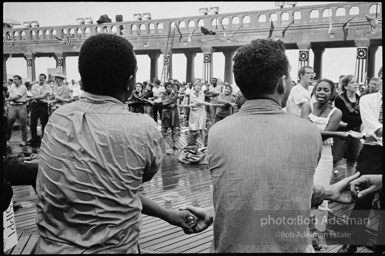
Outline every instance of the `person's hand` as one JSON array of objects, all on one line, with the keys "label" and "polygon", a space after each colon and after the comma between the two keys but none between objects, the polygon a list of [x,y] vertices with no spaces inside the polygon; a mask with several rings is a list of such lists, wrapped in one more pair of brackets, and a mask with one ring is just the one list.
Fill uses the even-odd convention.
[{"label": "person's hand", "polygon": [[341,127],[347,127],[348,124],[346,122],[340,121],[339,126],[339,127],[343,128]]},{"label": "person's hand", "polygon": [[357,173],[340,181],[336,183],[325,187],[326,193],[331,195],[329,199],[335,202],[346,204],[353,203],[355,200],[355,193],[351,191],[349,186],[350,182],[354,180],[359,177],[360,173],[358,171]]},{"label": "person's hand", "polygon": [[357,197],[360,198],[365,196],[368,194],[381,190],[382,186],[382,175],[378,174],[379,175],[364,175],[350,182],[350,190],[355,192],[356,194],[357,192]]},{"label": "person's hand", "polygon": [[214,216],[213,212],[210,212],[209,210],[202,208],[192,206],[188,205],[189,206],[183,206],[178,209],[183,210],[187,210],[196,216],[198,219],[195,226],[191,227],[194,233],[198,233],[203,231],[207,229],[213,222]]},{"label": "person's hand", "polygon": [[196,225],[198,218],[195,216],[190,212],[186,210],[170,210],[168,221],[170,224],[181,227],[186,234],[190,234],[194,232],[193,231],[192,227]]},{"label": "person's hand", "polygon": [[350,130],[347,135],[347,137],[350,137],[358,139],[363,139],[364,135],[361,133],[354,131]]}]

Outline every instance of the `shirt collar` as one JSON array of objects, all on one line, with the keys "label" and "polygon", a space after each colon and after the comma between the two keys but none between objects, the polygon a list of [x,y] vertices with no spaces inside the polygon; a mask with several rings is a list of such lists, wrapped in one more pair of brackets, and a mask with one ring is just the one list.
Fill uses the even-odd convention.
[{"label": "shirt collar", "polygon": [[279,113],[284,112],[284,111],[280,105],[276,102],[270,99],[254,99],[252,100],[247,100],[242,106],[240,110],[240,112],[250,112],[269,113]]},{"label": "shirt collar", "polygon": [[119,100],[113,97],[105,95],[98,95],[84,91],[84,92],[80,97],[80,99],[86,99],[84,100],[92,101],[96,103],[112,102],[120,105],[125,106],[125,104]]}]

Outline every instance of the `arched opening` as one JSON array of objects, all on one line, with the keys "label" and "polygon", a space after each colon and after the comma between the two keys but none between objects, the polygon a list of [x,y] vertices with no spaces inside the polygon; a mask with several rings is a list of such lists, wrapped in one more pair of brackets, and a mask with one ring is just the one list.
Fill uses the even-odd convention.
[{"label": "arched opening", "polygon": [[356,6],[352,7],[351,8],[349,12],[349,15],[359,15],[359,8]]},{"label": "arched opening", "polygon": [[301,20],[301,12],[299,11],[295,11],[293,17],[294,15],[294,20]]},{"label": "arched opening", "polygon": [[326,9],[325,8],[322,14],[322,17],[331,17],[332,15],[332,10],[329,8]]},{"label": "arched opening", "polygon": [[250,16],[244,16],[242,20],[242,23],[245,24],[249,24],[250,22]]},{"label": "arched opening", "polygon": [[289,13],[282,13],[281,16],[281,21],[288,21],[289,19]]},{"label": "arched opening", "polygon": [[345,8],[338,8],[336,11],[336,16],[345,16],[346,15],[346,11]]},{"label": "arched opening", "polygon": [[319,11],[317,10],[312,10],[310,13],[310,18],[319,18]]},{"label": "arched opening", "polygon": [[263,23],[267,22],[266,21],[266,15],[260,15],[258,18],[258,22]]}]

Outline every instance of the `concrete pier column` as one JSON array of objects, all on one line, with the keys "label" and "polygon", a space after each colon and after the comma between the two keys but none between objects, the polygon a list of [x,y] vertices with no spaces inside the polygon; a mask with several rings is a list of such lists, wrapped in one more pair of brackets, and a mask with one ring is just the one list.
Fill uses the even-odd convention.
[{"label": "concrete pier column", "polygon": [[55,52],[54,57],[56,61],[56,70],[58,73],[62,73],[62,74],[66,75],[65,64],[65,55],[64,57],[63,53],[56,53]]},{"label": "concrete pier column", "polygon": [[27,68],[27,78],[31,80],[31,81],[35,81],[36,77],[35,70],[35,57],[33,53],[25,53],[24,56],[25,60],[26,58]]},{"label": "concrete pier column", "polygon": [[376,53],[378,49],[378,46],[376,46],[370,45],[368,49],[368,59],[367,66],[368,64],[367,71],[367,76],[369,79],[373,77],[377,76],[377,74],[375,68]]},{"label": "concrete pier column", "polygon": [[151,63],[150,66],[150,79],[152,82],[154,78],[157,77],[158,79],[158,61],[160,54],[158,53],[150,53],[149,55]]},{"label": "concrete pier column", "polygon": [[236,51],[234,50],[227,50],[229,51],[224,51],[223,53],[225,57],[224,77],[224,82],[229,82],[231,85],[233,82],[233,62],[232,60],[234,55]]},{"label": "concrete pier column", "polygon": [[212,52],[213,54],[213,49],[212,47],[208,47],[204,46],[206,47],[201,47],[202,50],[204,55],[203,60],[203,81],[206,82],[211,82],[212,75],[213,71],[212,72],[213,63]]},{"label": "concrete pier column", "polygon": [[[161,49],[161,51],[164,55],[163,65],[162,70],[162,75],[161,80],[165,82],[166,80],[167,82],[169,78],[172,78],[172,50],[166,51],[166,49]],[[168,73],[165,73],[166,72]]]},{"label": "concrete pier column", "polygon": [[308,66],[309,64],[309,50],[311,46],[311,44],[309,43],[297,43],[297,45],[299,49],[299,54],[298,71],[301,67],[305,66]]},{"label": "concrete pier column", "polygon": [[186,52],[185,55],[187,59],[186,72],[186,82],[193,82],[195,74],[194,69],[194,64],[196,53],[190,52]]},{"label": "concrete pier column", "polygon": [[355,40],[355,44],[357,49],[356,56],[355,75],[357,78],[357,82],[360,84],[364,84],[366,80],[367,74],[367,68],[368,52],[368,48],[370,44],[370,40],[366,39],[362,39],[358,40]]},{"label": "concrete pier column", "polygon": [[314,55],[314,60],[313,65],[314,71],[316,74],[315,79],[319,79],[322,78],[322,57],[325,50],[325,48],[314,48],[314,47],[312,48]]}]

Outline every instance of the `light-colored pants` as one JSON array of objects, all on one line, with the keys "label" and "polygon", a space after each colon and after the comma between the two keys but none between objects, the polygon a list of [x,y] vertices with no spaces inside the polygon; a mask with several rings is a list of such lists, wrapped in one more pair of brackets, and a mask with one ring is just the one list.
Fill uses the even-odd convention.
[{"label": "light-colored pants", "polygon": [[7,116],[8,120],[7,135],[7,141],[11,139],[12,133],[12,128],[17,118],[18,118],[22,129],[22,141],[25,142],[27,141],[27,107],[24,103],[24,105],[9,105],[8,108],[8,112]]}]

